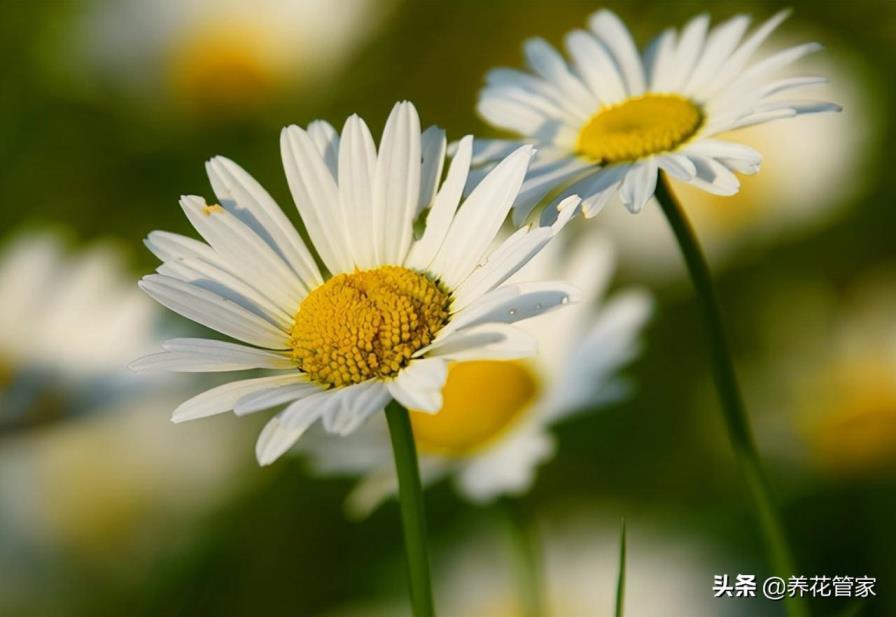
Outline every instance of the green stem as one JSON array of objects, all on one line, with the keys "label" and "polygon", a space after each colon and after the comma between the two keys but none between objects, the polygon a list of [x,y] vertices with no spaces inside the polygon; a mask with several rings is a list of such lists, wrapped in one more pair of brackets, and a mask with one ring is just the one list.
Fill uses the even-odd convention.
[{"label": "green stem", "polygon": [[624,519],[622,522],[620,537],[620,547],[618,569],[618,574],[616,592],[615,610],[614,613],[615,617],[623,617],[624,613],[624,604],[626,573],[626,551],[627,553],[626,526]]},{"label": "green stem", "polygon": [[[743,403],[725,333],[711,275],[695,234],[689,223],[685,213],[671,191],[664,173],[657,185],[655,194],[674,233],[690,274],[709,340],[713,377],[720,400],[723,418],[736,458],[745,476],[769,553],[770,561],[775,574],[785,579],[794,573],[793,561],[785,537],[755,445],[745,407]],[[792,617],[807,617],[808,613],[804,598],[785,598],[788,615]]]},{"label": "green stem", "polygon": [[542,566],[540,544],[536,524],[531,512],[522,500],[508,498],[500,501],[513,553],[513,567],[522,617],[544,617],[545,613],[542,580]]},{"label": "green stem", "polygon": [[432,595],[429,560],[426,539],[426,527],[424,501],[415,442],[408,412],[394,400],[387,407],[385,411],[389,427],[399,487],[399,499],[408,570],[409,584],[412,608],[414,617],[431,617],[435,615]]}]

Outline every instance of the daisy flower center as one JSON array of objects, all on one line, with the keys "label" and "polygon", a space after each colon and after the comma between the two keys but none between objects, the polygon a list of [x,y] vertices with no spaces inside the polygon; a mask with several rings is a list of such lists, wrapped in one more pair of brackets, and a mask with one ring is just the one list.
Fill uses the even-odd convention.
[{"label": "daisy flower center", "polygon": [[277,64],[264,47],[264,34],[251,29],[226,25],[195,33],[173,49],[170,59],[170,79],[176,95],[184,102],[205,109],[222,109],[251,107],[257,104],[274,90],[279,79]]},{"label": "daisy flower center", "polygon": [[807,428],[810,443],[819,463],[833,470],[849,472],[870,470],[892,465],[895,460],[892,444],[896,441],[896,382],[880,367],[866,367],[867,375],[853,374],[840,377],[839,394],[818,417],[818,408],[810,410],[816,416]]},{"label": "daisy flower center", "polygon": [[702,125],[704,117],[700,108],[684,97],[670,94],[645,94],[601,109],[584,125],[579,134],[576,147],[579,153],[602,164],[636,160],[651,155],[674,149],[692,137]]},{"label": "daisy flower center", "polygon": [[480,450],[496,440],[523,417],[539,393],[540,386],[536,376],[528,365],[522,362],[500,361],[468,361],[451,364],[443,391],[444,405],[437,414],[412,413],[411,417],[415,438],[421,453],[452,456],[465,456]]},{"label": "daisy flower center", "polygon": [[431,343],[438,331],[448,322],[451,296],[425,274],[397,266],[384,266],[374,269],[336,275],[315,289],[303,300],[296,314],[290,340],[293,356],[299,368],[317,382],[335,387],[364,382],[370,379],[394,377],[409,362],[414,353]]}]

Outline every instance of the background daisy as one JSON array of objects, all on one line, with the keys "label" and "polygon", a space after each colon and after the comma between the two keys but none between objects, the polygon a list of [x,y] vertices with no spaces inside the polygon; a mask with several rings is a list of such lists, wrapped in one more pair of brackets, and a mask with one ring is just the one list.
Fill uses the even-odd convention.
[{"label": "background daisy", "polygon": [[483,119],[495,127],[520,135],[518,140],[485,140],[478,144],[475,162],[486,165],[519,143],[534,143],[542,146],[514,212],[515,221],[524,221],[538,202],[559,187],[566,187],[563,195],[580,194],[586,216],[594,216],[616,193],[631,212],[639,212],[654,192],[659,171],[716,195],[736,194],[740,185],[735,173],[752,174],[758,171],[762,155],[749,146],[715,137],[721,133],[782,118],[840,109],[831,103],[790,98],[797,91],[824,81],[824,77],[796,77],[774,80],[781,69],[821,47],[816,42],[795,46],[751,63],[762,44],[787,15],[780,12],[746,36],[750,18],[740,14],[711,29],[707,14],[691,19],[680,32],[668,28],[641,54],[624,24],[611,11],[601,10],[589,17],[588,30],[573,30],[564,38],[569,62],[542,38],[529,39],[524,48],[530,73],[502,67],[489,72],[476,109]]},{"label": "background daisy", "polygon": [[[218,156],[206,165],[220,204],[208,205],[201,197],[187,196],[180,201],[184,212],[208,244],[167,232],[151,233],[146,244],[163,262],[157,273],[144,278],[140,286],[164,306],[248,345],[205,339],[174,340],[131,366],[137,370],[209,372],[263,368],[281,371],[271,376],[230,382],[189,399],[174,411],[173,421],[191,420],[233,410],[242,415],[288,404],[261,432],[256,451],[260,464],[270,464],[295,443],[306,429],[321,419],[325,430],[346,436],[394,399],[406,407],[434,413],[441,407],[448,360],[524,357],[535,352],[528,334],[509,325],[569,303],[576,290],[565,282],[503,283],[538,253],[577,210],[578,199],[570,199],[555,226],[521,230],[490,251],[490,247],[521,185],[533,150],[526,145],[509,156],[460,204],[472,150],[472,137],[464,138],[442,182],[446,143],[443,131],[433,127],[422,134],[416,110],[406,101],[393,107],[378,152],[366,124],[355,115],[347,120],[340,137],[328,123],[317,121],[306,130],[292,125],[281,133],[283,162],[291,192],[328,276],[324,276],[291,223],[261,186],[233,162]],[[425,230],[415,240],[413,222],[425,210]]]},{"label": "background daisy", "polygon": [[[843,112],[833,117],[825,114],[803,116],[790,122],[762,124],[720,135],[720,139],[732,139],[763,153],[763,173],[740,178],[741,188],[735,195],[725,196],[709,193],[684,181],[672,179],[671,185],[696,232],[716,272],[777,244],[797,241],[836,223],[876,174],[867,157],[872,142],[880,137],[874,128],[880,119],[875,100],[862,80],[853,58],[833,58],[828,53],[806,57],[794,63],[794,72],[830,76],[830,83],[807,88],[805,92],[811,97],[840,101],[844,107]],[[618,241],[621,268],[632,277],[661,280],[679,278],[685,272],[675,244],[659,208],[647,207],[635,221],[621,208],[610,207],[601,214],[604,227],[595,231],[600,234],[611,233]]]},{"label": "background daisy", "polygon": [[[524,361],[456,361],[449,365],[441,410],[436,414],[412,413],[411,417],[425,481],[432,482],[451,476],[460,494],[476,503],[489,502],[502,495],[517,495],[527,492],[533,483],[537,466],[554,455],[555,445],[549,426],[579,412],[615,402],[628,395],[630,385],[617,373],[638,354],[640,333],[651,312],[651,297],[643,290],[631,288],[604,298],[615,266],[614,251],[609,240],[585,246],[571,254],[562,243],[554,243],[513,277],[510,282],[556,278],[572,282],[582,291],[582,301],[566,310],[528,320],[520,325],[538,342],[538,355]],[[365,516],[397,488],[385,422],[378,417],[350,440],[311,438],[300,445],[317,472],[365,476],[348,499],[347,506],[353,516]]]},{"label": "background daisy", "polygon": [[5,246],[0,254],[0,365],[0,432],[12,431],[30,425],[61,418],[79,411],[97,409],[139,383],[125,368],[128,361],[157,340],[155,332],[158,316],[155,306],[129,284],[124,274],[119,254],[111,247],[98,245],[79,253],[67,250],[59,237],[49,232],[19,234]]},{"label": "background daisy", "polygon": [[259,2],[192,0],[128,0],[121,2],[99,0],[73,20],[69,56],[59,60],[69,71],[155,101],[170,103],[187,110],[208,113],[247,113],[297,88],[305,91],[325,86],[353,50],[371,34],[388,11],[389,2],[376,4],[367,0],[342,0],[338,11],[324,0],[263,0]]}]

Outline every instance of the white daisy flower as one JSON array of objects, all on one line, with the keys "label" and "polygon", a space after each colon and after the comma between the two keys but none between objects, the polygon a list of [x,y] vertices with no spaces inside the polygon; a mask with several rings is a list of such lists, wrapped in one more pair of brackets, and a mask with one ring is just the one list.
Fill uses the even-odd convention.
[{"label": "white daisy flower", "polygon": [[[825,115],[808,115],[782,125],[778,123],[762,124],[719,135],[719,138],[736,140],[763,153],[763,173],[741,178],[741,188],[735,196],[721,196],[708,193],[684,181],[673,180],[670,184],[714,267],[720,267],[736,260],[745,246],[764,248],[776,242],[814,232],[836,220],[856,198],[864,193],[876,174],[867,172],[879,130],[879,118],[872,98],[854,66],[826,55],[804,59],[794,64],[794,71],[828,75],[832,81],[806,90],[808,96],[843,102],[845,111],[835,118]],[[612,206],[613,198],[610,205],[602,214],[602,225],[598,232],[612,234],[619,246],[621,267],[637,278],[670,278],[684,274],[684,265],[660,208],[646,207],[636,221],[623,209]]]},{"label": "white daisy flower", "polygon": [[128,284],[120,263],[120,256],[108,247],[94,247],[80,254],[69,254],[58,237],[49,233],[29,233],[15,238],[0,254],[0,365],[0,431],[9,430],[34,422],[40,422],[104,403],[120,388],[133,384],[134,378],[122,368],[142,349],[155,343],[154,327],[157,316],[156,306]]},{"label": "white daisy flower", "polygon": [[719,133],[801,114],[838,110],[838,106],[824,102],[778,97],[824,81],[821,77],[794,77],[772,80],[772,74],[821,47],[816,43],[801,44],[750,63],[760,46],[788,14],[779,12],[744,39],[750,19],[740,14],[710,30],[707,14],[693,18],[680,33],[668,28],[640,55],[625,25],[611,12],[602,9],[591,16],[588,30],[571,31],[565,38],[569,61],[539,37],[525,43],[525,55],[532,73],[501,67],[490,72],[476,109],[491,125],[520,135],[519,139],[478,142],[474,164],[489,164],[522,143],[538,144],[540,149],[514,212],[515,221],[524,221],[537,203],[557,187],[567,187],[561,195],[579,193],[586,216],[594,216],[615,193],[630,211],[639,212],[654,192],[659,170],[713,194],[732,195],[740,189],[736,173],[756,174],[762,157],[756,150],[742,144],[715,138]]},{"label": "white daisy flower", "polygon": [[167,93],[175,102],[204,109],[250,107],[291,85],[319,86],[340,67],[374,29],[388,8],[368,0],[342,0],[337,11],[328,0],[152,0],[103,1],[95,3],[80,19],[73,43],[89,68],[139,95],[155,100],[159,92]]},{"label": "white daisy flower", "polygon": [[[179,422],[233,410],[241,415],[287,404],[263,429],[256,448],[260,464],[271,464],[320,418],[328,431],[346,435],[394,399],[406,407],[431,412],[440,410],[448,360],[522,357],[534,353],[534,343],[526,332],[509,325],[569,303],[577,292],[563,282],[503,283],[546,245],[578,209],[578,198],[568,199],[555,226],[523,229],[491,251],[490,247],[519,190],[534,149],[525,145],[503,160],[459,206],[472,154],[472,136],[463,138],[442,182],[446,145],[444,132],[434,126],[422,133],[415,107],[404,101],[392,109],[378,151],[365,122],[355,115],[347,120],[340,137],[328,123],[316,121],[305,130],[294,125],[282,131],[281,148],[289,186],[312,242],[329,274],[323,275],[296,230],[266,191],[238,165],[219,156],[206,164],[219,204],[208,205],[202,197],[186,196],[180,201],[185,214],[207,243],[164,232],[152,232],[146,244],[163,262],[157,273],[144,278],[140,286],[162,304],[188,318],[249,345],[200,338],[165,342],[163,351],[138,360],[133,368],[185,371],[230,371],[261,368],[279,371],[271,375],[232,382],[196,396],[177,408],[172,419]],[[414,222],[428,208],[421,237],[414,238]]]},{"label": "white daisy flower", "polygon": [[[537,466],[555,453],[549,426],[577,412],[617,400],[628,393],[628,384],[618,376],[619,369],[634,358],[639,348],[638,338],[651,310],[651,297],[641,289],[628,289],[603,300],[614,266],[613,248],[608,242],[584,244],[573,256],[555,243],[512,278],[513,282],[558,276],[581,288],[583,301],[559,313],[541,316],[519,325],[538,341],[539,355],[526,361],[462,360],[451,363],[443,392],[444,402],[439,414],[411,413],[411,418],[424,482],[430,483],[452,476],[460,493],[473,502],[486,502],[505,494],[522,494],[531,487]],[[300,446],[309,454],[312,465],[322,473],[358,474],[364,476],[346,502],[350,516],[363,517],[398,489],[391,459],[388,432],[384,419],[370,422],[350,440],[309,439]]]}]

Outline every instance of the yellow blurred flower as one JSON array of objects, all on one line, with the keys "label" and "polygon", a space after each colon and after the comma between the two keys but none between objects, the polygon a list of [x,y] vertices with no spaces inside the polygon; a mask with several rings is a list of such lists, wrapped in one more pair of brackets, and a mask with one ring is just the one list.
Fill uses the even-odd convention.
[{"label": "yellow blurred flower", "polygon": [[251,110],[292,88],[321,86],[374,29],[392,5],[368,0],[341,0],[337,8],[326,0],[262,0],[255,2],[243,0],[126,0],[122,2],[100,2],[84,15],[77,44],[81,46],[93,68],[139,95],[155,99],[160,92],[182,108],[212,113]]},{"label": "yellow blurred flower", "polygon": [[870,475],[896,470],[896,276],[891,273],[859,282],[845,295],[822,288],[785,294],[772,304],[769,343],[772,357],[758,360],[752,374],[767,412],[759,426],[767,431],[769,442],[782,458],[788,458],[828,475],[843,476]]}]

